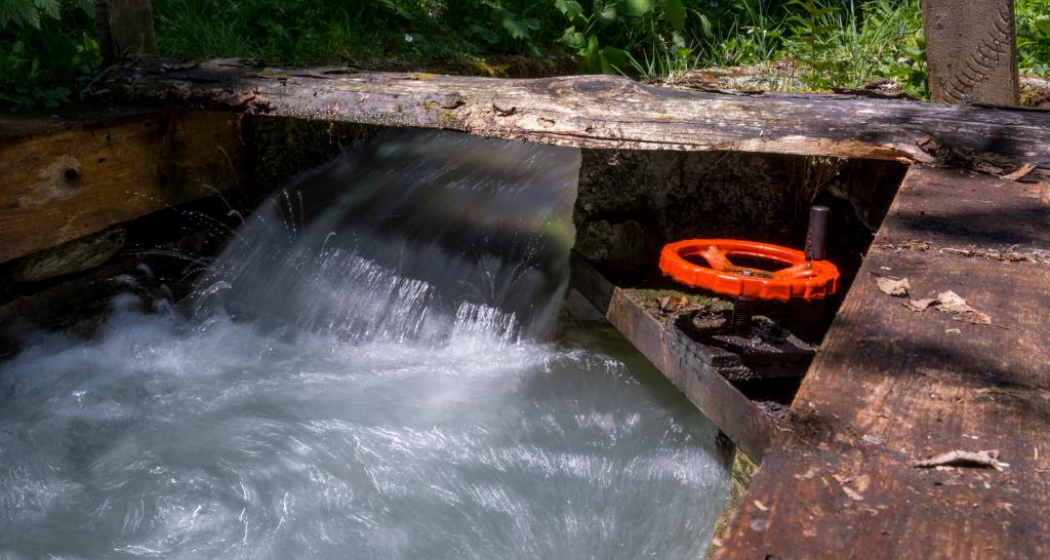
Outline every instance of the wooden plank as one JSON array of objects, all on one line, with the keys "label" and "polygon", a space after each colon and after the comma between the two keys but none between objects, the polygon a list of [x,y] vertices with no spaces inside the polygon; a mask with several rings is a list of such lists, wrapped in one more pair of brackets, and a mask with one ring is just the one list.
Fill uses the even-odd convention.
[{"label": "wooden plank", "polygon": [[274,115],[387,125],[449,128],[487,136],[589,148],[686,150],[731,150],[924,162],[948,160],[973,164],[987,159],[1034,163],[1050,170],[1050,111],[961,106],[834,95],[767,94],[733,95],[650,86],[614,76],[580,76],[525,80],[407,74],[358,72],[345,68],[280,69],[251,66],[236,60],[185,62],[146,59],[111,69],[96,83],[92,94],[101,99],[128,102],[161,102]]},{"label": "wooden plank", "polygon": [[697,354],[696,344],[675,329],[670,329],[648,314],[643,307],[624,290],[613,285],[580,256],[574,254],[572,264],[572,285],[594,305],[619,332],[644,355],[717,426],[753,461],[760,462],[769,446],[775,428],[773,420]]},{"label": "wooden plank", "polygon": [[0,139],[0,262],[66,242],[157,210],[206,196],[240,184],[244,174],[239,116],[198,111],[182,113],[153,111],[124,113],[113,119],[86,120],[73,125],[57,125],[48,118],[24,117],[7,121],[20,123],[19,134]]},{"label": "wooden plank", "polygon": [[78,104],[43,113],[38,112],[24,113],[0,114],[0,144],[13,140],[33,136],[37,136],[77,129],[104,128],[135,120],[139,120],[159,111],[157,106],[138,106],[126,104],[115,105]]},{"label": "wooden plank", "polygon": [[[764,461],[715,558],[719,560],[833,558],[896,559],[1029,559],[1050,557],[1050,319],[1050,196],[1048,185],[1015,183],[952,171],[917,168],[910,170],[869,254],[795,400],[790,417]],[[924,298],[951,289],[974,308],[990,316],[992,325],[963,322],[933,308],[919,314],[877,288],[877,274],[909,278],[912,298]],[[1003,471],[967,467],[944,470],[918,468],[915,463],[952,450],[999,450]]]}]

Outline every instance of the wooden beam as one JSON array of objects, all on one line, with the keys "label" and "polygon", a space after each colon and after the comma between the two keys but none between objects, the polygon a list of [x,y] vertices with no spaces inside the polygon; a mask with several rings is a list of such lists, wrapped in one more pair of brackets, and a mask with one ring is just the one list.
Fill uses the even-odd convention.
[{"label": "wooden beam", "polygon": [[978,163],[985,160],[1034,163],[1050,170],[1050,112],[937,104],[831,95],[766,94],[733,95],[648,86],[622,77],[582,76],[526,80],[358,72],[345,68],[281,69],[265,68],[227,59],[191,62],[144,60],[108,70],[96,83],[92,94],[101,99],[123,102],[162,102],[222,110],[396,126],[439,127],[489,136],[588,148],[645,149],[705,151],[730,150],[923,162]]},{"label": "wooden beam", "polygon": [[97,36],[101,53],[106,64],[112,64],[123,60],[130,55],[157,55],[157,49],[152,10],[150,0],[95,0],[95,12]]},{"label": "wooden beam", "polygon": [[936,102],[959,103],[981,102],[997,105],[1016,105],[1020,102],[1014,4],[1013,0],[923,0],[923,22],[931,99]]},{"label": "wooden beam", "polygon": [[182,113],[151,110],[130,110],[111,115],[101,111],[97,117],[70,121],[30,115],[0,116],[0,130],[8,131],[0,136],[0,263],[87,235],[157,210],[206,196],[240,184],[245,173],[238,115],[197,111]]},{"label": "wooden beam", "polygon": [[[757,474],[714,560],[832,558],[960,560],[1049,558],[1050,546],[1050,370],[1050,193],[1044,183],[1014,183],[957,171],[913,168],[909,173],[792,406],[791,412]],[[909,298],[929,298],[951,290],[989,320],[974,315],[958,317],[934,307],[918,313],[879,289],[877,281],[886,275],[909,279]],[[971,463],[936,470],[923,461],[953,451],[976,452],[997,450],[1000,470]]]}]

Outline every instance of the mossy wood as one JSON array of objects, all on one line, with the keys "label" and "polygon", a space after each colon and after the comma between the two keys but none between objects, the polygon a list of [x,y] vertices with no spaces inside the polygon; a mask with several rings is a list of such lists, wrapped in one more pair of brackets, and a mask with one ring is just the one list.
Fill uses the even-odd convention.
[{"label": "mossy wood", "polygon": [[159,59],[143,59],[110,69],[96,81],[92,91],[97,98],[120,102],[158,102],[197,107],[306,118],[400,126],[439,127],[495,137],[590,148],[682,150],[693,151],[730,150],[891,160],[925,163],[943,162],[976,166],[983,161],[1031,163],[1050,170],[1050,111],[951,105],[833,95],[771,94],[737,95],[658,87],[614,76],[581,76],[520,80],[443,76],[428,74],[359,72],[346,68],[267,68],[237,60],[178,61]]},{"label": "mossy wood", "polygon": [[86,111],[77,117],[56,119],[49,116],[0,116],[0,220],[0,263],[81,237],[170,206],[194,200],[240,184],[244,174],[239,118],[229,113],[171,112],[131,108],[114,111]]}]

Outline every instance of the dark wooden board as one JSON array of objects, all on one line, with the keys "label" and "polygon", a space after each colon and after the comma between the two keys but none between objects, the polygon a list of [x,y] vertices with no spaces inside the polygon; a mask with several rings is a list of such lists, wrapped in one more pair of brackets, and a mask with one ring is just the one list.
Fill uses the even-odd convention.
[{"label": "dark wooden board", "polygon": [[[791,415],[776,438],[715,557],[719,560],[756,559],[1050,559],[1050,260],[1050,198],[1047,184],[1020,184],[946,170],[912,168],[909,173],[792,406]],[[933,308],[919,314],[877,288],[877,275],[908,278],[915,299],[951,289],[991,318],[993,325],[965,323]],[[952,451],[999,450],[1004,472],[980,468],[922,469],[914,463]],[[972,247],[989,251],[968,256],[958,248]],[[1004,262],[990,256],[993,250],[1009,256]]]},{"label": "dark wooden board", "polygon": [[66,242],[164,208],[193,200],[242,184],[245,173],[239,116],[226,113],[127,110],[113,114],[104,110],[93,118],[88,114],[72,120],[31,117],[9,118],[9,122],[17,122],[17,132],[0,139],[0,263]]},{"label": "dark wooden board", "polygon": [[397,73],[367,73],[345,68],[266,68],[235,60],[180,61],[145,59],[109,70],[91,89],[96,98],[124,102],[160,102],[273,115],[386,125],[448,128],[489,136],[589,148],[686,150],[730,150],[923,162],[952,161],[975,165],[983,161],[1030,163],[1050,169],[1050,111],[951,105],[834,95],[771,94],[734,95],[652,86],[614,76],[582,76],[521,80]]},{"label": "dark wooden board", "polygon": [[27,112],[7,114],[0,114],[0,144],[17,139],[32,136],[38,136],[76,129],[102,128],[112,126],[133,120],[137,120],[158,112],[159,108],[155,106],[140,106],[124,104],[80,104],[47,112]]}]

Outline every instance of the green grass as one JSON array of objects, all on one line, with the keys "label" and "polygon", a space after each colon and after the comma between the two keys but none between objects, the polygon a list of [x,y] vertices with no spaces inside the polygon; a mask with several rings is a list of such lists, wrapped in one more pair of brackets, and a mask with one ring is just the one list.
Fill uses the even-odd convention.
[{"label": "green grass", "polygon": [[[702,67],[747,65],[766,70],[772,88],[821,90],[859,85],[876,76],[893,78],[918,97],[926,94],[920,0],[470,0],[153,0],[160,54],[173,57],[243,57],[264,59],[275,64],[355,64],[365,66],[435,68],[477,67],[485,60],[517,57],[524,61],[575,58],[580,72],[622,73],[645,78],[676,76]],[[0,0],[0,110],[53,107],[76,99],[77,93],[100,68],[89,0]],[[1022,72],[1050,75],[1050,0],[1017,0],[1019,61]]]}]

